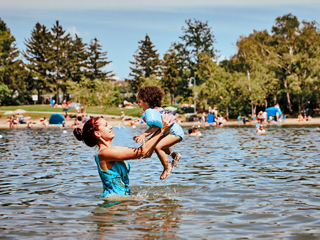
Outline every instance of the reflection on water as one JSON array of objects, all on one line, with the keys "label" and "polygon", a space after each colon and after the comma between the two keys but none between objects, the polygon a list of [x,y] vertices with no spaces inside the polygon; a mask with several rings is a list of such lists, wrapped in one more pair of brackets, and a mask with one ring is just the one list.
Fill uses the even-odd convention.
[{"label": "reflection on water", "polygon": [[[315,131],[315,127],[289,126],[268,126],[266,135],[256,135],[253,127],[202,128],[202,137],[187,137],[174,147],[183,153],[178,166],[164,182],[158,180],[162,171],[160,162],[155,155],[151,158],[131,162],[132,170],[130,177],[132,197],[99,200],[97,196],[102,193],[102,187],[93,157],[96,151],[85,146],[73,137],[71,129],[65,135],[61,129],[9,130],[0,130],[6,138],[0,140],[0,210],[1,228],[0,237],[18,239],[31,236],[36,239],[57,237],[72,238],[80,236],[84,238],[120,239],[175,239],[212,238],[216,239],[245,238],[275,238],[316,239],[320,237],[320,211],[319,177],[320,155],[318,150],[320,139],[320,133]],[[139,128],[115,129],[114,145],[135,146],[132,137],[145,129]]]}]

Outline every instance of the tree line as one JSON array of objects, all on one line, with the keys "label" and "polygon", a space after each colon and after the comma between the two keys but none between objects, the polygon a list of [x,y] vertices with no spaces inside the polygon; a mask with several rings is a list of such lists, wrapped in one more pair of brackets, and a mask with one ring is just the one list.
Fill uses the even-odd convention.
[{"label": "tree line", "polygon": [[132,62],[130,83],[134,89],[146,84],[157,84],[170,94],[170,102],[193,102],[191,89],[187,87],[188,79],[194,77],[196,81],[197,100],[198,106],[217,105],[220,111],[227,116],[235,117],[239,114],[255,114],[259,111],[279,103],[285,113],[291,114],[303,111],[306,107],[315,108],[320,108],[319,88],[320,84],[320,32],[316,21],[309,22],[304,20],[300,23],[296,16],[288,14],[275,19],[275,24],[271,29],[271,34],[266,30],[259,31],[255,30],[247,36],[240,36],[236,43],[237,51],[229,60],[217,61],[217,52],[214,48],[215,38],[207,22],[203,22],[196,20],[186,20],[186,27],[182,28],[184,34],[180,37],[180,41],[173,43],[171,48],[167,51],[162,60],[159,59],[148,35],[140,44],[138,54],[133,56],[136,61]]},{"label": "tree line", "polygon": [[[138,42],[138,48],[133,56],[134,60],[130,62],[130,73],[126,81],[129,85],[124,91],[135,93],[139,87],[149,85],[158,85],[166,92],[165,102],[169,104],[180,103],[192,103],[195,95],[192,88],[188,87],[189,79],[194,79],[197,105],[201,110],[210,105],[217,105],[220,111],[228,117],[234,117],[240,114],[255,114],[261,110],[279,103],[283,111],[288,114],[303,111],[305,107],[320,108],[320,98],[318,89],[320,85],[319,77],[320,71],[320,32],[316,21],[300,21],[293,14],[289,14],[276,18],[270,32],[266,30],[259,31],[255,30],[247,36],[240,36],[236,43],[237,51],[229,60],[217,61],[219,56],[217,51],[214,47],[216,40],[209,23],[194,19],[186,20],[182,30],[183,34],[171,46],[162,58],[148,35]],[[122,100],[119,89],[111,84],[110,80],[114,75],[113,71],[104,71],[105,67],[110,63],[98,40],[94,38],[89,44],[83,43],[82,39],[76,35],[73,39],[62,27],[57,21],[50,30],[44,25],[37,23],[31,33],[31,37],[25,40],[26,50],[20,53],[15,44],[15,39],[4,22],[0,19],[0,98],[3,104],[16,104],[23,103],[36,88],[39,98],[42,92],[62,93],[70,93],[85,104],[106,106],[119,104]],[[20,54],[24,57],[25,61],[19,59]]]},{"label": "tree line", "polygon": [[[106,71],[104,67],[112,62],[108,60],[106,51],[102,51],[102,47],[97,38],[92,39],[89,44],[83,42],[82,38],[76,35],[73,37],[63,29],[57,20],[50,30],[44,25],[37,23],[32,30],[30,38],[25,39],[25,51],[19,51],[16,47],[16,40],[11,34],[9,29],[4,22],[0,18],[0,80],[1,102],[8,105],[32,102],[31,95],[36,92],[39,100],[43,103],[44,99],[41,97],[43,93],[51,93],[56,96],[57,103],[59,93],[65,94],[69,93],[76,97],[77,100],[92,105],[103,105],[111,100],[110,104],[118,98],[118,89],[109,82],[114,75],[113,71]],[[22,55],[25,61],[20,60]],[[105,99],[108,94],[111,96],[107,99]]]}]

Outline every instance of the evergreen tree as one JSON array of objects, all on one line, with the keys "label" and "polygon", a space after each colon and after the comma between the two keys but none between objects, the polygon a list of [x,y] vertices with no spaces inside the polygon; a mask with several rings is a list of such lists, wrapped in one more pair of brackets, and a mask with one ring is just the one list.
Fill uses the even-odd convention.
[{"label": "evergreen tree", "polygon": [[102,46],[97,42],[99,42],[96,37],[90,42],[89,49],[89,53],[87,65],[88,69],[87,76],[88,77],[92,80],[96,79],[107,80],[112,78],[112,77],[116,75],[111,71],[105,71],[102,69],[113,61],[107,61],[107,51],[103,52],[102,51]]},{"label": "evergreen tree", "polygon": [[12,53],[12,52],[16,51],[16,49],[14,45],[15,39],[13,36],[12,37],[9,29],[8,29],[6,24],[0,17],[0,82],[3,83],[3,75],[6,65],[6,60]]},{"label": "evergreen tree", "polygon": [[68,79],[72,79],[72,81],[74,81],[78,83],[81,81],[82,77],[86,75],[87,69],[88,68],[87,64],[88,56],[89,56],[86,48],[87,48],[87,44],[83,43],[81,38],[76,35],[75,34],[75,39],[71,41],[71,45],[69,49],[68,50],[68,65],[67,72],[66,74]]},{"label": "evergreen tree", "polygon": [[[24,98],[23,93],[27,91],[28,87],[27,86],[29,82],[25,80],[28,78],[28,73],[25,69],[23,62],[18,58],[20,54],[19,50],[17,49],[14,36],[11,35],[10,30],[4,22],[0,18],[0,79],[1,97],[5,97],[7,93],[9,93],[10,99],[6,102],[12,104],[14,103],[19,104],[24,103]],[[4,99],[0,99],[0,103],[6,100]]]},{"label": "evergreen tree", "polygon": [[52,40],[50,48],[48,52],[48,56],[50,65],[50,85],[52,90],[56,92],[56,102],[59,103],[59,89],[61,88],[64,93],[65,90],[66,83],[67,79],[67,71],[69,62],[68,61],[68,53],[71,46],[71,40],[70,33],[66,34],[66,32],[63,28],[59,23],[59,21],[56,21],[56,24],[51,28]]},{"label": "evergreen tree", "polygon": [[45,25],[41,25],[40,23],[37,23],[31,33],[31,37],[25,40],[26,49],[23,55],[29,63],[27,67],[30,70],[31,76],[35,81],[31,81],[31,87],[38,90],[38,98],[43,104],[43,100],[40,94],[42,90],[46,91],[51,89],[49,86],[49,75],[51,68],[50,56],[49,54],[51,51],[52,36],[51,34]]},{"label": "evergreen tree", "polygon": [[175,96],[177,96],[181,80],[179,76],[179,72],[180,68],[179,59],[174,49],[169,49],[165,55],[164,54],[162,65],[162,77],[161,81],[163,86],[163,89],[165,92],[170,94],[170,98],[171,104],[175,104]]},{"label": "evergreen tree", "polygon": [[15,62],[19,55],[20,54],[16,46],[15,41],[16,41],[14,36],[12,36],[10,30],[7,26],[5,22],[0,18],[0,82],[3,83],[4,81],[4,73],[6,69],[8,69],[9,66]]},{"label": "evergreen tree", "polygon": [[159,55],[155,49],[155,47],[151,41],[149,36],[146,35],[145,39],[138,42],[140,45],[136,52],[137,54],[132,56],[135,58],[135,61],[130,61],[131,67],[130,66],[131,72],[128,76],[133,78],[127,80],[130,84],[132,91],[135,92],[144,84],[144,79],[148,79],[151,75],[160,76],[161,63],[159,59]]}]

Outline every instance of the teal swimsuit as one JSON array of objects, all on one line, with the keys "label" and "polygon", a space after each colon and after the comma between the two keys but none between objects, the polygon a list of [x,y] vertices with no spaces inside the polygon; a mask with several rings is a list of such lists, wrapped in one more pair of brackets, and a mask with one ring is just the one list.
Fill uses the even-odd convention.
[{"label": "teal swimsuit", "polygon": [[103,198],[107,196],[107,195],[122,196],[130,196],[129,183],[129,177],[128,177],[130,170],[130,165],[125,163],[125,161],[115,161],[114,164],[110,170],[102,170],[100,166],[99,161],[98,155],[102,149],[100,149],[96,155],[95,159],[97,164],[98,171],[101,179],[104,191],[102,195],[99,196],[99,198]]}]

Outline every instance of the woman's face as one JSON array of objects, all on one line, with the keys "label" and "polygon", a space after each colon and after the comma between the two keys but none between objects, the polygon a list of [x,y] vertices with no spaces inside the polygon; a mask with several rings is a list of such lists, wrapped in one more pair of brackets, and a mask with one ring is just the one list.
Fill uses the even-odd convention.
[{"label": "woman's face", "polygon": [[98,128],[97,132],[99,132],[102,138],[106,140],[112,140],[114,138],[114,134],[112,130],[113,127],[112,126],[108,124],[106,120],[102,118],[101,118],[97,121],[96,126],[97,124]]},{"label": "woman's face", "polygon": [[144,111],[149,108],[150,108],[148,103],[143,101],[138,95],[137,98],[138,106],[144,110]]}]

